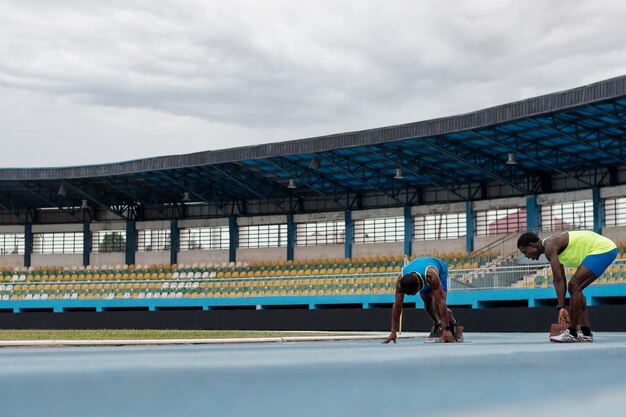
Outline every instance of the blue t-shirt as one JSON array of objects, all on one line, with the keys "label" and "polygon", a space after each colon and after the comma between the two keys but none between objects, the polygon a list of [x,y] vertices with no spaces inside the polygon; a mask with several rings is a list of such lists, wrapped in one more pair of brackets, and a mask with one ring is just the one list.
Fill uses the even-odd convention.
[{"label": "blue t-shirt", "polygon": [[421,275],[424,285],[423,289],[418,293],[423,294],[427,294],[432,292],[432,288],[428,283],[426,279],[426,271],[428,267],[433,267],[437,272],[444,292],[447,292],[448,268],[446,263],[441,259],[430,257],[421,257],[415,259],[402,268],[402,276],[412,272],[416,272]]}]

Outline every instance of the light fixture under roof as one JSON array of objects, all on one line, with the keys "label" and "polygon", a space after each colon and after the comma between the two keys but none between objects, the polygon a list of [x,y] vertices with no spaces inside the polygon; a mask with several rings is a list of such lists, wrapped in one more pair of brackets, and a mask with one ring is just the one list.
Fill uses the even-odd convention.
[{"label": "light fixture under roof", "polygon": [[57,195],[61,197],[66,197],[67,195],[67,186],[66,188],[65,184],[61,184],[61,185],[58,191]]},{"label": "light fixture under roof", "polygon": [[84,209],[88,209],[89,207],[88,201],[87,199],[83,199],[82,201],[81,208]]},{"label": "light fixture under roof", "polygon": [[287,186],[288,189],[296,189],[297,187],[293,178],[289,179],[289,182]]},{"label": "light fixture under roof", "polygon": [[190,202],[191,200],[190,193],[188,192],[184,192],[182,201],[185,202]]},{"label": "light fixture under roof", "polygon": [[517,161],[515,159],[515,153],[511,153],[513,152],[509,153],[508,154],[508,159],[505,164],[508,165],[517,165]]},{"label": "light fixture under roof", "polygon": [[397,167],[396,172],[394,176],[394,179],[404,179],[403,172],[402,174],[402,169],[398,168]]},{"label": "light fixture under roof", "polygon": [[319,158],[315,157],[311,160],[309,167],[310,170],[314,171],[318,169],[321,162],[321,161]]}]

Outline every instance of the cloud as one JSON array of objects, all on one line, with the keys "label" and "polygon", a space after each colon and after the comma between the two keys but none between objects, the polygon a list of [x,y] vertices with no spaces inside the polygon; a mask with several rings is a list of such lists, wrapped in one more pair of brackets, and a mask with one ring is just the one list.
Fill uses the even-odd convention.
[{"label": "cloud", "polygon": [[[1,2],[0,14],[0,107],[14,116],[0,115],[0,129],[11,132],[13,142],[36,143],[42,136],[67,145],[67,154],[47,158],[52,165],[119,161],[158,154],[182,153],[371,128],[456,114],[565,89],[624,74],[626,4],[618,1],[545,2],[485,1],[322,1],[305,3],[279,0],[222,2],[183,0],[179,1],[60,1]],[[81,149],[86,137],[103,149],[96,154]],[[15,164],[32,166],[40,160],[18,157]],[[184,132],[185,142],[177,140],[176,132]]]}]

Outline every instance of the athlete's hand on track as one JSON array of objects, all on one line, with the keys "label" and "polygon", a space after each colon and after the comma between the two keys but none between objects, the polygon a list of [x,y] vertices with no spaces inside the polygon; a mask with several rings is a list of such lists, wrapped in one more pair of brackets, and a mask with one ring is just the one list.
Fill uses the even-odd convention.
[{"label": "athlete's hand on track", "polygon": [[449,330],[444,330],[442,333],[441,337],[441,341],[444,343],[457,343],[457,341]]}]

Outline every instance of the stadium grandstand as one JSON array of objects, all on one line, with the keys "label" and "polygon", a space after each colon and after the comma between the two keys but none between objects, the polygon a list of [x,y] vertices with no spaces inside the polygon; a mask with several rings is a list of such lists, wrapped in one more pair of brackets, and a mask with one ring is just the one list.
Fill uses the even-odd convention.
[{"label": "stadium grandstand", "polygon": [[445,259],[451,267],[449,305],[475,311],[492,307],[545,307],[557,304],[546,262],[531,262],[520,256],[515,245],[520,232],[530,230],[546,235],[569,229],[589,229],[603,234],[618,243],[619,258],[588,292],[589,306],[626,304],[626,75],[582,87],[452,117],[308,139],[107,164],[56,168],[0,169],[0,308],[4,320],[31,311],[50,317],[66,312],[116,312],[153,314],[165,310],[199,310],[209,315],[213,310],[381,310],[387,324],[395,280],[403,264],[416,256],[433,255]]}]

